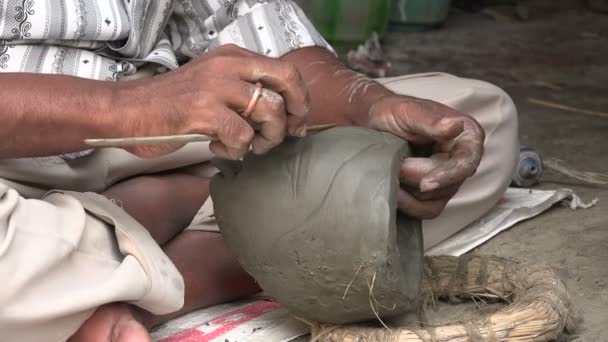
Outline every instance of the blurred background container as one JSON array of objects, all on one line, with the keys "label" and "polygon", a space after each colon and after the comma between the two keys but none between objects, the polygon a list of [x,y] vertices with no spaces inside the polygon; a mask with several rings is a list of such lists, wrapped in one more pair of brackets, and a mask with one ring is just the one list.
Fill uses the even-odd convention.
[{"label": "blurred background container", "polygon": [[331,44],[337,47],[353,47],[361,43],[370,38],[373,32],[377,32],[381,37],[386,30],[390,16],[391,0],[303,0],[298,2],[303,8],[316,27]]},{"label": "blurred background container", "polygon": [[450,5],[450,0],[393,0],[392,5],[390,21],[390,30],[395,31],[424,31],[429,30],[444,23],[448,16]]},{"label": "blurred background container", "polygon": [[302,7],[316,27],[331,44],[339,48],[351,48],[367,40],[376,31],[381,38],[389,26],[390,21],[390,30],[401,31],[420,31],[429,30],[443,23],[448,15],[451,0],[297,0],[296,2]]}]

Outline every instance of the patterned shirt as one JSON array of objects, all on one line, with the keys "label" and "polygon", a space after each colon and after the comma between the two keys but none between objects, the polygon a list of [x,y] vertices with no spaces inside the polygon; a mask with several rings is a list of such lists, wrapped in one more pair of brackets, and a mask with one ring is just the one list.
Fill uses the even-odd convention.
[{"label": "patterned shirt", "polygon": [[311,46],[331,48],[315,29],[298,6],[289,0],[0,0],[0,72],[21,72],[70,75],[99,80],[116,80],[123,76],[135,74],[142,66],[157,66],[165,70],[173,70],[190,59],[221,45],[231,43],[270,57],[278,57],[295,49]]}]

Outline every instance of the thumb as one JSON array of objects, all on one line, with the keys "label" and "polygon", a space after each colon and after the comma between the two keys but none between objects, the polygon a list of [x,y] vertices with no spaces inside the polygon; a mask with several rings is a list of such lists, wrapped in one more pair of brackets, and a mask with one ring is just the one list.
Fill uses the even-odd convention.
[{"label": "thumb", "polygon": [[408,126],[407,128],[410,133],[429,139],[435,142],[443,142],[452,140],[459,136],[464,130],[464,121],[460,118],[453,117],[433,118],[428,115],[417,115],[418,117],[411,118],[408,122]]},{"label": "thumb", "polygon": [[387,130],[413,143],[426,144],[436,142],[443,142],[452,140],[461,134],[465,129],[464,119],[461,114],[448,107],[438,103],[429,100],[402,98],[401,97],[388,99],[373,108],[377,111],[372,119],[373,124],[382,130]]}]

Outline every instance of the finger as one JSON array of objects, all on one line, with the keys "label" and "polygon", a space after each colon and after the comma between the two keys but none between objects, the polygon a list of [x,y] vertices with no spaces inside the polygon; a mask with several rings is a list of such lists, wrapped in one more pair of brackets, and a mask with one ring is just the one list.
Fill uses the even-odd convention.
[{"label": "finger", "polygon": [[226,107],[216,109],[215,116],[216,120],[210,133],[219,139],[210,144],[211,151],[221,157],[231,159],[237,159],[241,157],[248,151],[255,134],[253,128],[241,117],[235,112]]},{"label": "finger", "polygon": [[287,131],[290,136],[303,137],[307,136],[308,121],[307,117],[300,117],[292,115],[287,115]]},{"label": "finger", "polygon": [[212,153],[221,158],[232,160],[237,160],[245,156],[245,154],[250,150],[247,148],[240,149],[238,148],[231,148],[226,146],[219,141],[215,140],[210,143],[209,148]]},{"label": "finger", "polygon": [[447,204],[447,200],[424,201],[420,201],[414,198],[413,196],[402,190],[399,190],[398,195],[398,207],[404,214],[421,219],[431,219],[439,216]]},{"label": "finger", "polygon": [[309,114],[310,110],[309,96],[306,85],[299,72],[293,64],[251,53],[251,56],[247,58],[240,58],[229,65],[240,77],[243,80],[254,83],[259,81],[263,83],[265,87],[270,89],[279,94],[284,98],[286,108],[289,114],[303,118]]},{"label": "finger", "polygon": [[401,166],[400,175],[400,183],[413,188],[420,189],[420,183],[424,176],[433,169],[438,166],[438,161],[430,158],[406,158]]},{"label": "finger", "polygon": [[421,100],[416,100],[407,104],[407,113],[410,118],[407,122],[411,131],[417,134],[429,137],[434,141],[447,141],[455,138],[463,132],[464,128],[463,115],[446,106],[436,102]]},{"label": "finger", "polygon": [[400,182],[403,184],[416,189],[421,190],[420,185],[422,180],[432,171],[443,166],[441,165],[450,159],[450,155],[447,153],[436,153],[426,158],[418,158],[416,157],[406,158],[402,164],[400,172]]},{"label": "finger", "polygon": [[435,120],[431,117],[420,116],[416,115],[416,117],[408,118],[407,122],[406,131],[410,133],[427,139],[420,140],[422,141],[433,142],[439,142],[448,141],[455,138],[463,132],[464,123],[462,119],[448,117],[437,120]]},{"label": "finger", "polygon": [[461,187],[462,183],[457,183],[459,184],[454,184],[431,191],[427,192],[421,192],[419,186],[413,187],[402,185],[401,188],[412,196],[416,199],[420,201],[450,200],[454,197]]},{"label": "finger", "polygon": [[[264,154],[284,140],[287,132],[287,116],[283,98],[279,94],[267,89],[262,89],[262,92],[252,111],[245,119],[251,123],[256,129],[256,134],[252,141],[252,149],[255,154]],[[225,92],[224,99],[229,106],[239,112],[243,112],[249,105],[256,91],[256,87],[250,83],[238,80],[240,81],[227,81],[223,86],[231,91]]]},{"label": "finger", "polygon": [[[275,117],[279,119],[281,124],[285,121],[287,122],[287,134],[294,136],[302,136],[306,133],[301,130],[305,125],[305,120],[299,117],[288,115],[285,106],[285,101],[281,95],[269,89],[262,89],[262,93],[257,102],[252,113],[246,118],[258,123],[265,123]],[[256,92],[256,86],[248,82],[241,81],[227,80],[223,86],[231,91],[224,92],[224,99],[229,105],[229,107],[240,113],[244,112],[248,106]],[[272,127],[273,131],[269,132],[271,136],[265,135],[266,140],[270,142],[275,141],[276,131]],[[281,132],[281,142],[284,136]]]},{"label": "finger", "polygon": [[453,184],[458,184],[475,173],[480,163],[483,154],[484,142],[485,137],[482,129],[476,122],[468,125],[464,133],[454,140],[454,142],[450,142],[449,153],[450,158],[441,162],[438,166],[426,174],[421,181],[420,186],[422,192],[430,191]]},{"label": "finger", "polygon": [[[386,105],[379,109],[382,113],[377,120],[382,120],[386,122],[380,122],[379,126],[383,127],[388,125],[389,131],[393,131],[408,141],[416,143],[424,143],[448,141],[458,136],[463,132],[465,116],[444,105],[431,101],[416,99],[407,101],[395,99],[395,102]],[[398,127],[390,127],[395,125]]]},{"label": "finger", "polygon": [[406,158],[401,166],[400,175],[400,183],[405,190],[419,200],[436,200],[444,198],[451,199],[462,185],[463,181],[452,184],[443,183],[438,189],[422,191],[422,181],[429,173],[438,168],[442,167],[443,163],[449,159],[449,155],[445,154],[436,154],[428,158]]},{"label": "finger", "polygon": [[211,152],[217,156],[221,158],[232,160],[237,160],[243,158],[249,150],[248,148],[240,149],[227,147],[219,141],[212,141],[209,146]]},{"label": "finger", "polygon": [[287,117],[285,110],[284,103],[281,96],[269,90],[264,90],[262,97],[264,99],[261,106],[254,111],[249,119],[254,122],[259,129],[258,133],[253,140],[252,148],[255,154],[264,154],[283,141],[287,133]]}]

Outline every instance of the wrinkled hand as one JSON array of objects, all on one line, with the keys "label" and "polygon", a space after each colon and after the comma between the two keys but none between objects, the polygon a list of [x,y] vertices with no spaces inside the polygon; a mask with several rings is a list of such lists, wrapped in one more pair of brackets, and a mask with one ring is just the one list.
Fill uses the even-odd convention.
[{"label": "wrinkled hand", "polygon": [[[301,136],[306,134],[306,118],[310,110],[309,97],[305,84],[295,66],[289,63],[259,55],[232,45],[225,45],[194,60],[178,70],[147,80],[122,82],[131,91],[125,101],[129,103],[131,116],[127,123],[127,136],[150,136],[184,134],[207,134],[217,138],[209,146],[213,153],[223,158],[237,159],[243,156],[251,147],[254,153],[263,154],[282,142],[287,134]],[[156,157],[176,150],[182,146],[141,146],[129,148],[130,152],[143,157]],[[253,96],[256,82],[261,82],[264,88],[252,114],[245,118],[240,115],[245,110]]]},{"label": "wrinkled hand", "polygon": [[410,142],[416,150],[428,150],[425,156],[407,158],[402,165],[400,178],[401,188],[398,197],[398,206],[405,214],[424,219],[429,219],[438,216],[466,179],[475,173],[481,160],[485,135],[481,126],[471,117],[436,102],[409,97],[393,95],[380,98],[370,109],[370,127],[380,130],[390,132]]}]

